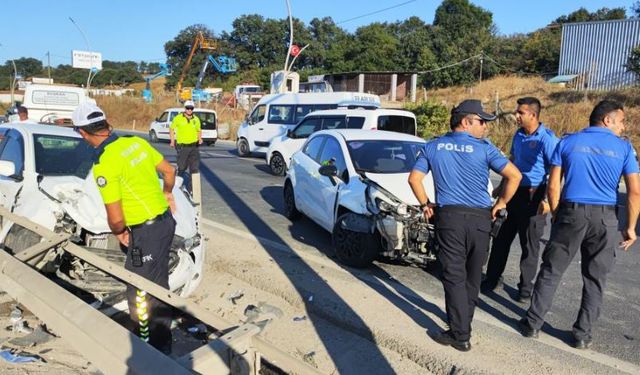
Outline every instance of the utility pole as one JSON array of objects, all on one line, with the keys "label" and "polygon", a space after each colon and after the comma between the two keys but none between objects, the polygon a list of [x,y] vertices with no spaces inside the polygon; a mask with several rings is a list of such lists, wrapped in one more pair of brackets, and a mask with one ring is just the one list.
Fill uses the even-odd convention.
[{"label": "utility pole", "polygon": [[481,50],[480,57],[480,66],[479,79],[480,84],[482,80],[483,66],[483,53]]},{"label": "utility pole", "polygon": [[49,83],[51,83],[51,76],[50,59],[50,51],[47,51],[47,59],[48,75]]}]

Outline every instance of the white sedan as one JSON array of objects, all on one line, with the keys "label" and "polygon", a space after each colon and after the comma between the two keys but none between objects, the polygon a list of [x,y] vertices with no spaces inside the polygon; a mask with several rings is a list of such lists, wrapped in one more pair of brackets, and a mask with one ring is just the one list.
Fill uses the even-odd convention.
[{"label": "white sedan", "polygon": [[[117,240],[108,227],[105,208],[91,173],[94,150],[75,132],[70,128],[27,123],[9,123],[0,125],[0,205],[54,232],[68,234],[71,241],[107,258],[124,264],[124,255]],[[201,281],[205,249],[197,219],[197,213],[188,195],[183,192],[179,177],[173,192],[177,208],[174,217],[177,223],[174,240],[171,247],[169,263],[170,270],[169,281],[170,289],[184,296],[191,294]],[[50,250],[37,261],[36,267],[44,272],[53,273],[68,282],[92,293],[99,299],[110,295],[122,288],[93,267],[70,256],[58,256]],[[0,241],[5,251],[18,252],[42,241],[38,235],[10,222],[3,220],[0,226]]]},{"label": "white sedan", "polygon": [[[423,265],[435,259],[435,245],[433,225],[425,220],[407,181],[418,154],[426,143],[422,138],[394,132],[348,129],[320,131],[311,135],[301,150],[293,154],[284,185],[285,216],[293,220],[303,213],[326,230],[332,233],[337,258],[347,265],[355,267],[366,267],[378,256],[403,259]],[[432,177],[429,173],[423,182],[430,197],[435,197]]]}]

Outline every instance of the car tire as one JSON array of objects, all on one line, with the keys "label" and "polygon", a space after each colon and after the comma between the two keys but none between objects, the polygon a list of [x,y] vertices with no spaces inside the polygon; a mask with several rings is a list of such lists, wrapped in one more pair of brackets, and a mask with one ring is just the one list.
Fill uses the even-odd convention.
[{"label": "car tire", "polygon": [[158,143],[159,140],[158,139],[156,132],[153,130],[152,129],[149,133],[149,138],[151,143]]},{"label": "car tire", "polygon": [[205,143],[207,144],[205,145],[210,146],[214,146],[216,142],[217,141],[209,141]]},{"label": "car tire", "polygon": [[250,151],[249,144],[247,140],[243,138],[242,138],[237,141],[237,148],[239,156],[244,157],[246,157],[250,155]]},{"label": "car tire", "polygon": [[269,163],[270,169],[272,173],[273,174],[277,176],[281,176],[285,175],[286,171],[286,165],[285,161],[283,157],[280,153],[276,152],[272,155],[272,156]]},{"label": "car tire", "polygon": [[380,239],[378,233],[365,233],[353,231],[344,228],[339,224],[345,215],[352,215],[347,213],[338,218],[332,233],[332,240],[334,247],[336,256],[341,263],[348,266],[356,268],[365,268],[370,266],[380,253]]},{"label": "car tire", "polygon": [[284,214],[289,220],[294,221],[298,219],[302,215],[297,209],[295,203],[295,197],[293,188],[291,182],[287,181],[284,187]]}]

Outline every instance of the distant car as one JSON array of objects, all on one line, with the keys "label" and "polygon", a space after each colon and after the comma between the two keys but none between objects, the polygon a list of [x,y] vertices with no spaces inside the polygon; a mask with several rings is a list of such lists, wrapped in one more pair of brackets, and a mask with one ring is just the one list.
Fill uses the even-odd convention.
[{"label": "distant car", "polygon": [[316,111],[312,112],[305,116],[295,128],[284,135],[274,137],[270,143],[265,159],[272,173],[276,175],[284,175],[289,165],[291,156],[302,147],[308,136],[317,131],[332,129],[356,129],[385,130],[398,132],[412,135],[416,135],[416,117],[412,112],[392,109],[349,109],[347,108]]},{"label": "distant car", "polygon": [[[416,136],[393,132],[347,129],[319,131],[310,135],[301,150],[293,154],[284,185],[284,210],[287,217],[294,220],[302,213],[332,234],[337,258],[346,265],[356,267],[366,267],[379,256],[407,260],[423,265],[435,259],[435,246],[433,225],[425,220],[419,205],[408,183],[408,176],[426,141]],[[435,200],[434,187],[431,174],[427,174],[424,183],[428,196]]]},{"label": "distant car", "polygon": [[[170,108],[166,110],[150,124],[149,139],[152,143],[156,143],[162,140],[166,141],[170,140],[169,129],[172,121],[176,116],[184,111],[184,108]],[[202,133],[203,143],[207,145],[214,145],[217,140],[217,114],[214,110],[201,108],[196,108],[193,113],[200,119]]]},{"label": "distant car", "polygon": [[[97,254],[124,265],[124,256],[118,241],[109,228],[105,208],[91,172],[94,149],[70,128],[30,123],[10,123],[0,125],[0,205],[54,232],[70,235],[69,240]],[[189,197],[181,187],[181,179],[177,180],[173,191],[177,209],[174,215],[177,225],[170,251],[169,266],[169,288],[183,296],[191,295],[202,279],[203,265],[205,252],[204,243],[197,219],[197,212]],[[117,290],[119,284],[92,266],[56,249],[51,249],[33,263],[37,269],[60,278],[73,285],[102,298]],[[3,220],[0,225],[0,243],[5,251],[12,253],[18,252],[40,242],[42,237],[9,221]]]}]

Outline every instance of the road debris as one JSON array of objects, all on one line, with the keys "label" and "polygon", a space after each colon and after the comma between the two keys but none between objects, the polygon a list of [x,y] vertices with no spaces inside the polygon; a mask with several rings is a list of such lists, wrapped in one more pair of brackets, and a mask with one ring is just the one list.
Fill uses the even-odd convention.
[{"label": "road debris", "polygon": [[18,352],[17,350],[7,349],[5,350],[0,350],[0,358],[4,359],[6,362],[13,363],[19,363],[40,362],[45,362],[42,358],[36,355],[31,354],[24,352]]},{"label": "road debris", "polygon": [[10,344],[23,347],[29,347],[42,344],[47,342],[56,337],[49,332],[44,325],[40,324],[34,330],[34,331],[26,335],[26,336],[14,338],[8,341]]},{"label": "road debris", "polygon": [[294,322],[298,322],[307,320],[307,319],[306,315],[302,315],[304,316],[294,317],[293,320]]},{"label": "road debris", "polygon": [[237,302],[235,302],[244,296],[244,292],[242,290],[238,290],[238,291],[233,292],[227,299],[233,303],[234,305],[238,303]]}]

